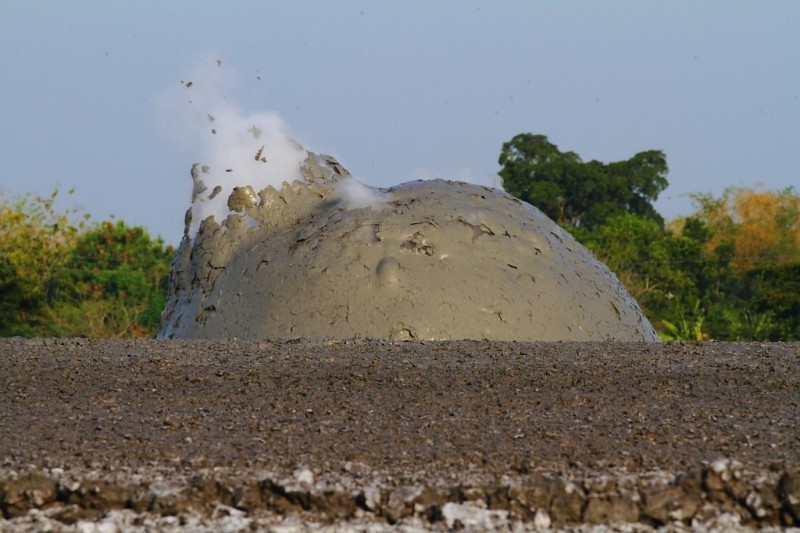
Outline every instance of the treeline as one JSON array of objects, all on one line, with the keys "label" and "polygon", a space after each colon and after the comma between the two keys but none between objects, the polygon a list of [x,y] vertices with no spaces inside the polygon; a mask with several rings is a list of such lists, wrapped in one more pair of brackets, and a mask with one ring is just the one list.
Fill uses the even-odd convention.
[{"label": "treeline", "polygon": [[174,250],[159,239],[153,239],[141,227],[129,227],[123,221],[93,223],[86,217],[76,219],[75,211],[59,212],[55,207],[58,194],[56,190],[50,197],[26,196],[19,199],[0,197],[0,336],[51,337],[153,337],[156,333],[165,301],[169,273]]},{"label": "treeline", "polygon": [[[562,152],[543,135],[521,134],[503,145],[500,160],[504,189],[538,207],[588,247],[613,270],[643,308],[646,315],[664,340],[800,340],[800,197],[795,190],[768,191],[743,188],[726,190],[720,197],[703,194],[694,195],[696,210],[691,215],[666,222],[651,205],[668,185],[666,156],[657,149],[639,153],[627,160],[609,163],[585,162],[574,152]],[[0,336],[155,337],[168,288],[168,278],[174,250],[139,227],[130,227],[121,221],[96,223],[55,209],[58,191],[47,197],[0,198]]]},{"label": "treeline", "polygon": [[504,144],[500,159],[505,190],[539,207],[588,247],[613,270],[639,303],[664,340],[700,340],[787,341],[800,339],[800,195],[791,188],[779,192],[739,188],[728,189],[720,197],[704,194],[694,195],[695,213],[666,223],[651,205],[667,186],[667,158],[658,150],[642,152],[625,161],[609,163],[585,162],[574,152],[562,152],[543,135],[521,134]]}]

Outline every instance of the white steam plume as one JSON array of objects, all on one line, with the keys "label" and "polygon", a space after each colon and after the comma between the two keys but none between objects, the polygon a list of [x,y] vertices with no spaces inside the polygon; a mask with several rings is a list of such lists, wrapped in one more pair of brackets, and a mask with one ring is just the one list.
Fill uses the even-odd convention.
[{"label": "white steam plume", "polygon": [[[196,199],[193,205],[194,209],[190,234],[194,234],[202,221],[211,214],[220,223],[228,214],[227,200],[234,187],[249,185],[257,192],[270,185],[279,189],[282,183],[303,179],[299,168],[307,155],[306,151],[288,137],[283,121],[275,114],[266,113],[244,114],[230,106],[226,108],[218,108],[215,115],[212,111],[207,128],[215,132],[205,151],[207,155],[205,166],[201,166],[201,177],[208,188],[207,192]],[[221,186],[220,194],[210,197],[217,186]]]},{"label": "white steam plume", "polygon": [[378,210],[388,207],[388,203],[391,199],[389,194],[382,190],[365,184],[359,181],[354,176],[340,181],[335,184],[337,194],[339,198],[345,205],[349,209],[356,209],[367,208]]},{"label": "white steam plume", "polygon": [[[308,155],[307,151],[290,137],[285,122],[274,112],[247,112],[226,97],[235,84],[235,75],[218,60],[212,60],[194,70],[191,76],[184,80],[163,99],[161,113],[166,129],[182,144],[187,144],[199,157],[192,171],[196,179],[192,200],[192,217],[188,236],[193,238],[203,220],[210,216],[220,223],[231,213],[226,202],[234,188],[250,185],[256,193],[270,185],[279,190],[284,182],[304,181],[300,169]],[[389,201],[389,194],[348,177],[335,183],[337,196],[347,209],[367,208],[380,209]],[[198,187],[198,178],[206,188]]]},{"label": "white steam plume", "polygon": [[257,192],[270,185],[279,189],[283,183],[303,179],[299,169],[308,153],[289,137],[285,123],[276,113],[266,112],[248,113],[225,96],[234,85],[234,74],[219,61],[215,60],[193,70],[192,76],[182,81],[179,87],[170,91],[162,103],[162,117],[172,135],[199,152],[196,172],[207,188],[201,191],[195,188],[192,205],[192,220],[188,236],[193,237],[204,219],[212,215],[217,222],[222,222],[229,213],[227,200],[234,187],[249,185]]}]

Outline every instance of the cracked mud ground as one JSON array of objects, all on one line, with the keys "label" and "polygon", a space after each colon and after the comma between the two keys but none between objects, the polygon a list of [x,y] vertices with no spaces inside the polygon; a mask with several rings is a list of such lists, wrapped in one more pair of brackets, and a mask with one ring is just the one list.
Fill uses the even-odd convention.
[{"label": "cracked mud ground", "polygon": [[639,523],[644,527],[698,527],[724,516],[745,527],[800,526],[800,344],[717,343],[683,344],[324,341],[247,342],[49,339],[0,339],[0,529],[72,526],[114,518],[131,528],[148,524],[218,528],[221,520],[238,520],[240,526],[261,530],[288,524],[322,527],[420,527],[428,529],[580,528],[587,524]]}]

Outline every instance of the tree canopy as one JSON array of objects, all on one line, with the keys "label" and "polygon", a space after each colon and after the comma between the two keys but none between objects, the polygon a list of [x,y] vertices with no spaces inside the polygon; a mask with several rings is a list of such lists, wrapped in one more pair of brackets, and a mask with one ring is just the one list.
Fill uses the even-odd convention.
[{"label": "tree canopy", "polygon": [[164,304],[173,249],[158,239],[152,239],[143,228],[127,226],[123,221],[90,223],[87,217],[76,221],[74,211],[59,212],[56,207],[58,190],[46,197],[28,195],[17,200],[0,197],[0,336],[62,336],[121,337],[154,336]]},{"label": "tree canopy", "polygon": [[696,210],[691,215],[672,220],[667,226],[652,204],[668,184],[666,177],[668,169],[664,152],[653,150],[637,153],[628,160],[605,163],[594,161],[584,162],[576,152],[562,151],[544,136],[523,132],[504,144],[499,159],[504,188],[513,195],[536,206],[572,234],[609,266],[642,306],[643,311],[664,339],[715,340],[800,340],[800,195],[792,188],[777,192],[746,188],[730,188],[720,195],[693,194]]},{"label": "tree canopy", "polygon": [[689,216],[673,220],[665,230],[653,222],[631,214],[612,218],[590,230],[574,230],[575,236],[609,266],[637,299],[646,315],[666,339],[717,340],[800,340],[800,220],[797,216],[800,198],[792,189],[776,192],[740,188],[726,190],[722,196],[695,195],[696,211]]},{"label": "tree canopy", "polygon": [[709,251],[726,246],[732,247],[735,254],[734,268],[740,273],[765,265],[783,265],[800,262],[800,196],[791,188],[776,192],[743,188],[728,188],[719,199],[705,193],[692,196],[700,208],[688,220],[705,227],[711,237],[707,244]]},{"label": "tree canopy", "polygon": [[654,221],[663,226],[663,220],[651,204],[668,185],[666,177],[668,170],[665,154],[657,149],[637,153],[628,160],[606,163],[593,160],[585,163],[575,152],[562,152],[542,134],[522,133],[503,144],[499,162],[503,167],[499,173],[506,191],[537,207],[562,226],[587,229],[602,224],[610,218],[626,214],[631,214]]}]

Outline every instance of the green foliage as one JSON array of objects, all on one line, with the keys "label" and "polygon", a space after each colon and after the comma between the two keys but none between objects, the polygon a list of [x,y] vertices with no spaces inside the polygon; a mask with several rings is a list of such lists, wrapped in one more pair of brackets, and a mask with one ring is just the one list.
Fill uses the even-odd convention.
[{"label": "green foliage", "polygon": [[588,231],[574,231],[577,238],[595,252],[618,276],[637,300],[664,340],[799,340],[800,335],[800,242],[797,219],[785,216],[800,200],[791,190],[778,193],[766,193],[745,189],[727,190],[720,199],[707,195],[696,195],[697,211],[688,217],[670,222],[670,231],[664,231],[656,223],[631,215],[613,218]]},{"label": "green foliage", "polygon": [[701,246],[689,239],[673,236],[653,220],[628,214],[609,219],[606,223],[589,231],[576,232],[576,236],[616,273],[621,281],[641,305],[647,316],[672,317],[671,310],[682,307],[687,302],[696,298],[695,278],[684,266],[697,264],[702,253]]},{"label": "green foliage", "polygon": [[800,275],[800,196],[791,188],[776,192],[737,188],[725,190],[720,198],[709,195],[694,195],[697,210],[692,216],[675,222],[675,232],[697,240],[704,249],[705,269],[698,272],[697,285],[707,311],[706,328],[712,338],[723,340],[800,340],[800,306],[798,300]]},{"label": "green foliage", "polygon": [[792,340],[800,339],[800,262],[783,265],[768,265],[756,267],[745,274],[744,284],[750,297],[750,306],[757,334],[765,340]]},{"label": "green foliage", "polygon": [[627,160],[605,164],[597,161],[583,162],[575,152],[562,152],[544,136],[527,133],[518,135],[503,145],[499,161],[503,167],[499,173],[506,191],[536,206],[558,223],[567,227],[591,229],[616,216],[631,214],[663,224],[663,220],[651,204],[667,186],[666,176],[668,169],[665,156],[661,151],[653,150],[639,153]]},{"label": "green foliage", "polygon": [[83,226],[70,220],[72,212],[60,213],[54,208],[59,195],[57,190],[47,197],[27,195],[13,201],[0,196],[0,335],[32,335],[37,331],[43,308],[51,302],[57,289],[57,276],[67,262],[70,248],[74,242],[77,234]]},{"label": "green foliage", "polygon": [[16,201],[0,198],[0,335],[116,337],[155,336],[166,294],[168,277],[173,250],[158,239],[152,239],[142,228],[126,226],[125,222],[89,224],[88,217],[76,221],[74,211],[59,213],[55,207],[58,191],[47,197],[24,197]]},{"label": "green foliage", "polygon": [[661,339],[666,341],[683,340],[700,341],[708,339],[708,334],[703,330],[703,326],[705,319],[705,312],[700,306],[701,302],[698,298],[694,304],[690,317],[684,316],[683,311],[679,311],[679,318],[677,322],[672,322],[665,319],[661,320],[661,325],[664,329],[660,334]]},{"label": "green foliage", "polygon": [[84,309],[87,316],[101,316],[102,320],[88,321],[84,331],[72,329],[69,335],[90,336],[142,336],[151,334],[158,329],[161,311],[164,305],[171,259],[174,251],[170,248],[166,248],[160,239],[153,240],[141,227],[128,227],[122,220],[116,223],[104,222],[79,236],[66,265],[60,296],[60,300],[68,302],[77,309]]},{"label": "green foliage", "polygon": [[605,164],[596,161],[584,162],[575,152],[562,152],[544,136],[524,133],[503,144],[500,160],[504,188],[510,193],[534,205],[568,230],[612,269],[639,303],[664,340],[800,340],[800,196],[791,188],[777,192],[740,188],[727,189],[720,197],[708,194],[694,194],[696,210],[690,216],[671,221],[667,228],[651,204],[666,187],[667,164],[663,153],[655,150],[638,153],[628,160]]}]

